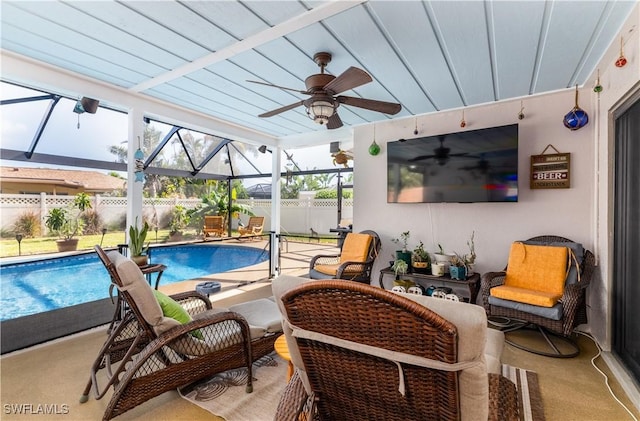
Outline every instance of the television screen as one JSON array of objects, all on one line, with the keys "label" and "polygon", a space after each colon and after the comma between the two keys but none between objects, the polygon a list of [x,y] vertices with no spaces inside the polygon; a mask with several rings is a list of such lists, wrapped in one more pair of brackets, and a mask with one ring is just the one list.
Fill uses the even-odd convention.
[{"label": "television screen", "polygon": [[493,202],[518,202],[518,124],[404,140],[387,142],[388,180],[387,203]]}]

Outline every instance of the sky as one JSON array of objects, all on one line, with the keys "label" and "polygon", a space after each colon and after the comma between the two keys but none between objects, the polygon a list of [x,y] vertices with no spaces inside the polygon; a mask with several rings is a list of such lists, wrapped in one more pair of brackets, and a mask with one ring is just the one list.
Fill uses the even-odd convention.
[{"label": "sky", "polygon": [[[109,147],[126,143],[128,135],[128,118],[127,114],[100,107],[95,114],[84,113],[78,114],[73,112],[76,100],[62,98],[56,106],[39,141],[35,151],[39,153],[58,155],[105,161],[115,161],[116,157],[109,152]],[[0,109],[1,134],[0,141],[0,148],[27,151],[30,147],[36,130],[42,119],[51,100],[41,100],[27,103],[2,105]],[[286,150],[302,170],[318,168],[336,168],[329,150],[329,144],[302,149]],[[0,96],[2,100],[44,95],[43,93],[1,82],[0,87]],[[270,172],[271,162],[271,154],[246,154],[251,159],[256,160],[256,166],[262,171]],[[47,167],[46,164],[23,162],[0,161],[2,165],[38,167]],[[151,122],[165,133],[170,129],[167,125]],[[245,183],[246,187],[261,182],[271,182],[248,179]],[[288,161],[283,153],[282,161],[285,166]]]}]

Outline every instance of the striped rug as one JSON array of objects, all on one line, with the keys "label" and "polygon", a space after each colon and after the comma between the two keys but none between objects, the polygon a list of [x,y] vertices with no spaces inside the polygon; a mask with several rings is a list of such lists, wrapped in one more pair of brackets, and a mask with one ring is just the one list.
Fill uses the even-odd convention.
[{"label": "striped rug", "polygon": [[538,380],[538,376],[535,372],[503,364],[502,367],[502,375],[510,380],[515,384],[518,391],[518,400],[519,416],[521,421],[545,421],[544,412]]}]

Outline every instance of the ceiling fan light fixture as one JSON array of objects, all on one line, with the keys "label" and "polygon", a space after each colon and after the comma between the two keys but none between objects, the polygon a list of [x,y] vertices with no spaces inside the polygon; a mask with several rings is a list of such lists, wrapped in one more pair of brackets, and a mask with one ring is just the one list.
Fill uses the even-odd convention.
[{"label": "ceiling fan light fixture", "polygon": [[332,117],[335,111],[334,103],[326,100],[317,100],[312,102],[307,109],[307,113],[310,118],[315,122],[321,125],[326,125],[328,122],[330,117]]}]

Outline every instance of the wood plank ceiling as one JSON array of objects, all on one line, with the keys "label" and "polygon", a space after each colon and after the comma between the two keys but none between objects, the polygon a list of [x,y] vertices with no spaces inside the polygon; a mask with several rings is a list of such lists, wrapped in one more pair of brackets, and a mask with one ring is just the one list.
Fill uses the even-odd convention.
[{"label": "wood plank ceiling", "polygon": [[374,81],[345,93],[345,95],[400,103],[403,109],[396,117],[341,104],[338,111],[346,127],[377,121],[521,97],[583,85],[615,37],[636,2],[626,1],[355,1],[1,1],[2,48],[97,80],[201,112],[221,120],[284,139],[319,131],[332,134],[310,120],[301,106],[267,119],[257,115],[307,98],[305,94],[249,83],[248,79],[303,90],[305,78],[319,70],[313,59],[315,52],[328,51],[334,56],[326,71],[336,76],[352,65],[366,70]]}]

